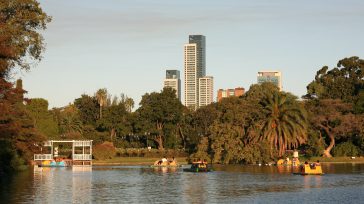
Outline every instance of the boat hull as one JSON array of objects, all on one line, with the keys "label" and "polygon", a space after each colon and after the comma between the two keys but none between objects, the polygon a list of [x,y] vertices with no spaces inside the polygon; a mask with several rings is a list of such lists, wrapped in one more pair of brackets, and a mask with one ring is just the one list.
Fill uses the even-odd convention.
[{"label": "boat hull", "polygon": [[211,172],[212,170],[213,169],[203,168],[192,168],[194,169],[190,168],[186,168],[182,170],[185,172],[194,172],[198,173]]},{"label": "boat hull", "polygon": [[178,168],[182,166],[180,165],[175,166],[167,165],[152,165],[149,167],[156,168]]}]

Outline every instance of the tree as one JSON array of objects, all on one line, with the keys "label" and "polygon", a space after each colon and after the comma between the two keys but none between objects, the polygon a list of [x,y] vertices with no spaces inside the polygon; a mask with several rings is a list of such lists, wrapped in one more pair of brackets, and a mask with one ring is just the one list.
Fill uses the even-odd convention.
[{"label": "tree", "polygon": [[324,150],[323,155],[327,157],[332,157],[331,152],[332,149],[335,145],[335,140],[339,138],[348,137],[355,131],[359,131],[358,128],[360,128],[360,123],[356,116],[352,114],[352,105],[348,103],[345,103],[340,100],[326,99],[321,100],[313,100],[306,103],[306,109],[311,113],[310,122],[313,127],[320,131],[321,137],[326,135],[329,139],[329,143],[328,147]]},{"label": "tree", "polygon": [[255,127],[255,124],[258,118],[261,118],[260,113],[262,112],[262,108],[257,103],[246,100],[245,98],[229,97],[216,104],[216,111],[217,115],[208,129],[209,133],[209,140],[211,144],[211,148],[209,154],[213,156],[213,162],[234,163],[246,162],[251,163],[259,160],[261,161],[261,155],[257,153],[253,155],[248,154],[247,148],[252,146],[259,147],[256,141],[249,139],[252,138],[256,138],[258,131]]},{"label": "tree", "polygon": [[64,110],[60,112],[60,129],[62,134],[67,138],[72,138],[72,139],[81,137],[83,126],[79,116],[79,110],[73,105],[69,105],[63,109]]},{"label": "tree", "polygon": [[140,107],[137,111],[141,119],[145,124],[144,130],[147,132],[153,133],[154,138],[153,139],[158,145],[158,149],[164,149],[165,131],[165,124],[170,123],[176,125],[180,122],[182,115],[183,106],[180,101],[176,97],[175,90],[168,88],[164,88],[161,93],[154,92],[150,94],[144,94],[140,103]]},{"label": "tree", "polygon": [[26,163],[25,161],[29,160],[35,150],[34,144],[41,142],[44,138],[39,134],[35,128],[31,117],[28,113],[23,102],[23,95],[25,91],[20,86],[13,88],[11,83],[6,82],[5,80],[0,78],[0,154],[0,173],[7,169],[10,171],[18,168]]},{"label": "tree", "polygon": [[265,82],[261,84],[255,84],[251,85],[248,92],[240,97],[250,101],[258,103],[264,98],[268,95],[271,95],[275,92],[279,92],[279,88],[274,84],[269,82]]},{"label": "tree", "polygon": [[322,67],[316,74],[314,81],[310,83],[307,87],[307,98],[330,99],[340,99],[346,102],[355,103],[361,90],[364,90],[364,60],[357,57],[349,57],[351,58],[346,58],[339,61],[336,67],[330,70],[327,66]]},{"label": "tree", "polygon": [[99,104],[99,118],[102,119],[102,111],[103,105],[104,107],[107,103],[107,96],[108,98],[107,89],[105,88],[103,89],[99,89],[96,93],[95,95]]},{"label": "tree", "polygon": [[262,123],[260,139],[261,141],[268,140],[272,147],[275,147],[278,151],[279,156],[284,155],[287,148],[296,148],[307,140],[307,117],[306,113],[304,109],[295,99],[295,97],[289,94],[280,92],[274,92],[272,96],[268,96],[263,100],[261,102],[265,116],[266,116]]},{"label": "tree", "polygon": [[106,108],[104,112],[104,117],[98,121],[99,127],[99,128],[106,129],[110,131],[110,142],[113,142],[113,139],[116,138],[117,130],[121,133],[127,134],[128,130],[126,123],[127,112],[126,111],[124,105],[120,103],[121,104],[111,106]]},{"label": "tree", "polygon": [[[46,23],[50,22],[50,17],[45,14],[40,7],[38,2],[34,0],[13,0],[11,1],[0,1],[0,141],[2,148],[0,155],[0,174],[6,168],[12,168],[13,171],[19,165],[24,164],[21,159],[28,159],[34,149],[34,144],[44,139],[36,131],[33,125],[33,122],[25,109],[23,102],[24,98],[23,95],[24,91],[20,82],[16,88],[13,88],[13,84],[7,81],[11,72],[16,66],[29,71],[32,62],[41,60],[41,54],[44,49],[43,39],[39,31],[46,29]],[[4,155],[2,150],[6,150]]]},{"label": "tree", "polygon": [[127,112],[131,113],[133,108],[134,108],[134,100],[123,93],[122,93],[120,97],[121,97],[120,102],[124,104],[125,107]]},{"label": "tree", "polygon": [[37,31],[46,29],[46,24],[52,19],[44,13],[39,4],[36,0],[13,0],[9,1],[0,1],[0,28],[1,26],[0,35],[0,78],[7,77],[11,70],[16,66],[26,70],[30,70],[31,61],[40,61],[42,56],[41,55],[45,48],[42,35]]},{"label": "tree", "polygon": [[48,101],[44,99],[40,98],[36,98],[29,100],[29,101],[26,106],[26,110],[27,109],[29,114],[32,118],[35,128],[47,138],[54,138],[58,137],[59,133],[57,122],[54,120],[53,116],[49,110],[48,109]]},{"label": "tree", "polygon": [[92,97],[85,94],[84,94],[79,98],[75,99],[74,104],[77,108],[79,111],[81,121],[86,125],[87,124],[94,126],[95,126],[99,115],[99,110],[98,102],[96,98],[97,97]]}]

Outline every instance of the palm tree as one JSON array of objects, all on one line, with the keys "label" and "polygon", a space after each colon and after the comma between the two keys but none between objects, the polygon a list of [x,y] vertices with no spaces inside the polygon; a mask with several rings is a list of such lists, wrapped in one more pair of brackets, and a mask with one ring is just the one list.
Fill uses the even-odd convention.
[{"label": "palm tree", "polygon": [[133,108],[134,108],[134,100],[131,98],[126,98],[125,103],[125,107],[128,112],[131,113]]},{"label": "palm tree", "polygon": [[106,105],[107,99],[107,89],[105,88],[101,89],[100,89],[96,92],[95,96],[96,95],[97,100],[99,104],[100,109],[100,113],[99,115],[101,120],[102,116],[102,107]]},{"label": "palm tree", "polygon": [[265,140],[269,141],[272,148],[274,147],[278,152],[279,156],[284,155],[286,148],[296,148],[307,140],[307,121],[305,109],[297,102],[295,97],[289,94],[280,92],[275,92],[270,96],[265,97],[261,102],[263,106],[263,110],[266,117],[263,121],[261,131],[260,137],[260,141]]}]

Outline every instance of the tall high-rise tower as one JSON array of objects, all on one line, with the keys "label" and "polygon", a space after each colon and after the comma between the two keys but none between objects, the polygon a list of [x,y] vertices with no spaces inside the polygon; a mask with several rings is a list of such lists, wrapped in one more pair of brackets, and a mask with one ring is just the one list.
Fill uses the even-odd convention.
[{"label": "tall high-rise tower", "polygon": [[185,101],[184,105],[191,109],[196,110],[199,106],[199,78],[206,76],[206,45],[205,36],[201,35],[189,35],[189,43],[184,45],[184,66],[185,88]]},{"label": "tall high-rise tower", "polygon": [[181,88],[180,71],[178,70],[166,70],[166,77],[164,81],[164,87],[170,87],[176,90],[176,95],[179,100],[181,100]]}]

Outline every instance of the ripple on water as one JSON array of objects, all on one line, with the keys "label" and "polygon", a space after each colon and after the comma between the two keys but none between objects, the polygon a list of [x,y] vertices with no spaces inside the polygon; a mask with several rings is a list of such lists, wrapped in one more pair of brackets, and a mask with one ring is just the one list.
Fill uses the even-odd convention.
[{"label": "ripple on water", "polygon": [[290,168],[279,169],[275,167],[263,166],[216,166],[216,171],[207,173],[195,173],[183,172],[181,168],[174,169],[162,168],[151,168],[144,166],[95,167],[91,169],[81,169],[77,170],[70,168],[45,168],[41,171],[31,171],[20,174],[2,184],[8,187],[1,190],[1,201],[10,201],[4,203],[19,203],[23,202],[40,203],[153,203],[255,203],[286,203],[301,202],[306,203],[310,202],[319,203],[361,203],[361,196],[364,191],[364,164],[359,165],[336,165],[324,166],[324,170],[327,174],[323,176],[307,176],[293,175]]}]

